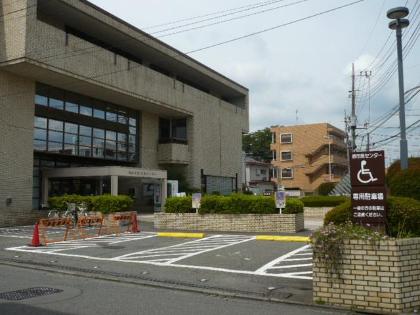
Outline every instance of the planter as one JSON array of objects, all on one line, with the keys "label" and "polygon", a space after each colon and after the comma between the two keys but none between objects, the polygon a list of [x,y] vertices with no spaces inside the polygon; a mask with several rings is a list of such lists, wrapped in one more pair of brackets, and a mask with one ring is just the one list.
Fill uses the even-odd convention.
[{"label": "planter", "polygon": [[244,232],[296,232],[304,229],[304,213],[294,214],[208,214],[202,215],[193,213],[155,213],[154,225],[156,229],[199,231],[221,231]]},{"label": "planter", "polygon": [[411,239],[385,240],[374,244],[364,240],[349,240],[345,242],[340,267],[340,276],[329,272],[320,258],[320,250],[314,247],[313,286],[313,302],[330,304],[359,310],[394,313],[413,310],[420,308],[420,237]]}]

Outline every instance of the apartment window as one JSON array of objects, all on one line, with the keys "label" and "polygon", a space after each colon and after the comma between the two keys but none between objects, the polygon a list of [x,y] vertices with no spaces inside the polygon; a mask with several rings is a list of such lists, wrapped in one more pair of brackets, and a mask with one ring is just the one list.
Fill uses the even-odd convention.
[{"label": "apartment window", "polygon": [[293,178],[293,169],[291,168],[282,168],[281,171],[281,178],[284,179],[289,179]]},{"label": "apartment window", "polygon": [[274,132],[271,133],[272,137],[272,144],[275,144],[276,142],[276,133]]},{"label": "apartment window", "polygon": [[281,160],[284,161],[288,161],[292,160],[292,152],[290,151],[282,151],[281,154]]},{"label": "apartment window", "polygon": [[262,175],[266,175],[267,173],[266,169],[260,169],[260,174]]},{"label": "apartment window", "polygon": [[292,138],[293,138],[291,133],[284,133],[286,134],[281,134],[281,143],[285,144],[286,143],[292,143]]},{"label": "apartment window", "polygon": [[159,124],[159,131],[160,143],[174,142],[178,142],[187,143],[187,126],[186,119],[165,119],[161,118]]},{"label": "apartment window", "polygon": [[272,158],[275,162],[277,159],[276,151],[272,151]]}]

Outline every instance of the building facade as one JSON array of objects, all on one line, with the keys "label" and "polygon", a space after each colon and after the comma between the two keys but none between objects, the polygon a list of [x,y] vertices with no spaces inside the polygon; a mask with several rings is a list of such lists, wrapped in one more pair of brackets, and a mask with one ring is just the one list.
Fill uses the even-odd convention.
[{"label": "building facade", "polygon": [[[139,210],[156,205],[156,192],[165,195],[165,181],[175,173],[186,179],[190,187],[229,192],[236,189],[241,180],[241,154],[242,134],[249,130],[249,110],[247,89],[182,53],[123,21],[85,0],[2,0],[0,6],[0,144],[0,226],[27,223],[40,215],[40,209],[48,196],[69,193],[91,194],[108,193],[127,193],[134,196]],[[95,173],[82,169],[95,168]]]},{"label": "building facade", "polygon": [[243,169],[244,173],[242,177],[243,181],[243,190],[250,191],[256,194],[260,195],[265,193],[269,193],[275,190],[275,184],[272,180],[272,167],[270,163],[267,163],[256,160],[253,158],[245,155],[244,160],[244,165]]},{"label": "building facade", "polygon": [[289,126],[275,126],[271,127],[272,137],[271,149],[273,153],[272,166],[278,169],[277,184],[289,190],[299,190],[303,193],[308,194],[314,193],[321,184],[327,182],[338,182],[347,171],[347,151],[345,141],[345,133],[341,130],[327,123],[320,123],[318,124],[313,124]]}]

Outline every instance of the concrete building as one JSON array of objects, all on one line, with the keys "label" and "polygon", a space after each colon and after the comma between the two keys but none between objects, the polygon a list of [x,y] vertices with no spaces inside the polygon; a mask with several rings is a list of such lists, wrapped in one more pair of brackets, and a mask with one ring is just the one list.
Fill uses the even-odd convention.
[{"label": "concrete building", "polygon": [[338,182],[347,171],[347,156],[346,145],[344,141],[345,133],[341,130],[327,123],[312,124],[289,126],[275,126],[271,127],[272,139],[271,149],[273,153],[272,165],[278,169],[278,185],[290,190],[299,190],[303,193],[308,194],[314,193],[320,184],[327,182]]},{"label": "concrete building", "polygon": [[266,192],[274,191],[275,187],[275,182],[271,181],[272,167],[270,163],[267,163],[256,160],[252,157],[246,156],[244,159],[244,173],[242,177],[243,179],[243,188],[256,194],[263,194]]},{"label": "concrete building", "polygon": [[42,213],[39,209],[49,196],[67,193],[93,194],[106,193],[127,193],[136,197],[136,210],[158,209],[163,205],[166,194],[167,172],[180,174],[187,179],[189,186],[210,192],[215,190],[226,193],[236,190],[241,180],[241,154],[242,134],[249,129],[248,89],[101,9],[85,0],[2,0],[0,7],[0,226],[31,222]]}]

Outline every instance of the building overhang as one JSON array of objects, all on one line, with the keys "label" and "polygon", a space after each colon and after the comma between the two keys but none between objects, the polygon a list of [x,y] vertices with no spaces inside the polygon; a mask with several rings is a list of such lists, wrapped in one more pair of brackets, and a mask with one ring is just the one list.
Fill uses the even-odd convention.
[{"label": "building overhang", "polygon": [[78,75],[26,57],[7,62],[0,64],[1,69],[12,73],[21,76],[31,79],[35,81],[94,98],[124,106],[140,111],[144,111],[158,115],[173,117],[175,118],[180,117],[193,116],[192,112],[181,109],[126,90],[120,89],[91,78]]}]

